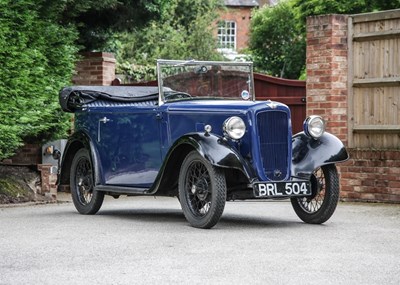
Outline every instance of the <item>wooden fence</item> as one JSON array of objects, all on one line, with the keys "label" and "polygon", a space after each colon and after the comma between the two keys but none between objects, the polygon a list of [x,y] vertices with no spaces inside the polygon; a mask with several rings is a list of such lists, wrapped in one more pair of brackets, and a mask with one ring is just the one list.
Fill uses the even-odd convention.
[{"label": "wooden fence", "polygon": [[291,80],[274,77],[262,74],[254,73],[255,94],[257,100],[271,100],[280,102],[288,105],[291,111],[293,134],[303,130],[303,122],[306,117],[306,82],[298,80]]},{"label": "wooden fence", "polygon": [[349,72],[349,146],[353,148],[400,149],[400,26],[400,9],[383,12],[349,16],[348,28],[349,58],[348,64]]}]

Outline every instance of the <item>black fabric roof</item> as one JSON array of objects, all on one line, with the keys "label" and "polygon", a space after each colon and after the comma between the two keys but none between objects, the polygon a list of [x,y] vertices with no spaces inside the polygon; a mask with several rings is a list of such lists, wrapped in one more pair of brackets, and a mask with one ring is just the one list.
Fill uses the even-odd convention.
[{"label": "black fabric roof", "polygon": [[130,98],[146,97],[146,96],[158,94],[158,87],[140,86],[72,86],[70,87],[66,87],[60,92],[67,93],[71,93],[76,91],[80,92],[95,93],[102,93],[110,95],[111,97]]},{"label": "black fabric roof", "polygon": [[[84,106],[97,100],[120,102],[142,102],[150,100],[158,100],[158,87],[138,86],[72,86],[63,88],[59,93],[59,99],[62,109],[67,112],[74,112]],[[164,88],[165,91],[170,90],[169,88]]]}]

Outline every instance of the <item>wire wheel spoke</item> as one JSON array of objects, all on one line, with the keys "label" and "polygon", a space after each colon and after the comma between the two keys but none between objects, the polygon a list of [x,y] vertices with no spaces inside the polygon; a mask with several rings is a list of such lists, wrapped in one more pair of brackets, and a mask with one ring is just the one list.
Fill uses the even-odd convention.
[{"label": "wire wheel spoke", "polygon": [[204,164],[198,161],[194,161],[189,167],[186,178],[186,183],[185,188],[186,190],[188,203],[191,210],[196,216],[202,216],[206,215],[209,211],[211,206],[211,180],[208,172]]},{"label": "wire wheel spoke", "polygon": [[314,195],[310,198],[308,197],[299,199],[299,204],[303,209],[304,211],[312,214],[313,213],[317,212],[322,206],[325,200],[325,196],[326,192],[325,191],[326,188],[325,177],[321,167],[314,172],[314,176],[312,180],[313,194]]},{"label": "wire wheel spoke", "polygon": [[310,197],[292,198],[291,201],[293,208],[300,219],[307,223],[314,224],[320,224],[326,222],[333,214],[339,201],[340,189],[338,172],[335,165],[332,164],[328,165],[324,165],[314,171],[310,178],[312,189],[312,194]]},{"label": "wire wheel spoke", "polygon": [[82,204],[89,204],[91,201],[93,196],[93,192],[92,171],[90,162],[87,158],[83,158],[78,162],[76,172],[76,185],[75,185],[77,192],[79,200]]},{"label": "wire wheel spoke", "polygon": [[184,215],[187,220],[193,227],[202,228],[211,228],[219,221],[224,209],[226,198],[226,181],[223,171],[213,166],[200,154],[195,149],[187,154],[181,166],[178,184],[179,197]]}]

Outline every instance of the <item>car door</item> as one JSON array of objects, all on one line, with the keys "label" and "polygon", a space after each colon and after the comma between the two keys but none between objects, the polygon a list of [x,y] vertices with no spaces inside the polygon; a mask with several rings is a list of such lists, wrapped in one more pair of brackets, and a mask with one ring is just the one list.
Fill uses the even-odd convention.
[{"label": "car door", "polygon": [[146,188],[151,186],[155,180],[161,165],[161,160],[159,122],[156,109],[139,109],[134,112],[128,110],[119,112],[106,112],[98,114],[98,122],[96,143],[101,163],[105,184],[112,185],[140,187]]}]

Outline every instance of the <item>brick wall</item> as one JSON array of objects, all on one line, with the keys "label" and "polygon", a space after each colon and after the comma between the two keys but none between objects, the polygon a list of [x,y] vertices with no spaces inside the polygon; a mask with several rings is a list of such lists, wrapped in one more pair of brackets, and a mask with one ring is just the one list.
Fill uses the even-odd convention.
[{"label": "brick wall", "polygon": [[[327,130],[336,135],[347,145],[348,139],[348,100],[349,96],[348,89],[348,51],[347,38],[348,24],[346,15],[326,15],[307,18],[307,115],[315,114],[323,116],[327,121]],[[341,175],[341,199],[348,201],[364,201],[400,203],[400,150],[348,149],[350,156],[350,160],[344,163],[338,164],[338,168]]]},{"label": "brick wall", "polygon": [[350,160],[340,166],[341,178],[341,196],[343,200],[352,201],[358,201],[389,202],[400,203],[400,151],[376,150],[364,150],[350,149]]},{"label": "brick wall", "polygon": [[76,64],[76,73],[72,80],[74,85],[111,85],[111,83],[115,78],[115,65],[116,61],[114,56],[112,53],[96,52],[81,53],[82,59]]},{"label": "brick wall", "polygon": [[21,166],[32,166],[41,163],[41,145],[37,144],[32,144],[26,143],[26,144],[17,150],[15,155],[7,159],[1,160],[0,164],[10,165]]}]

